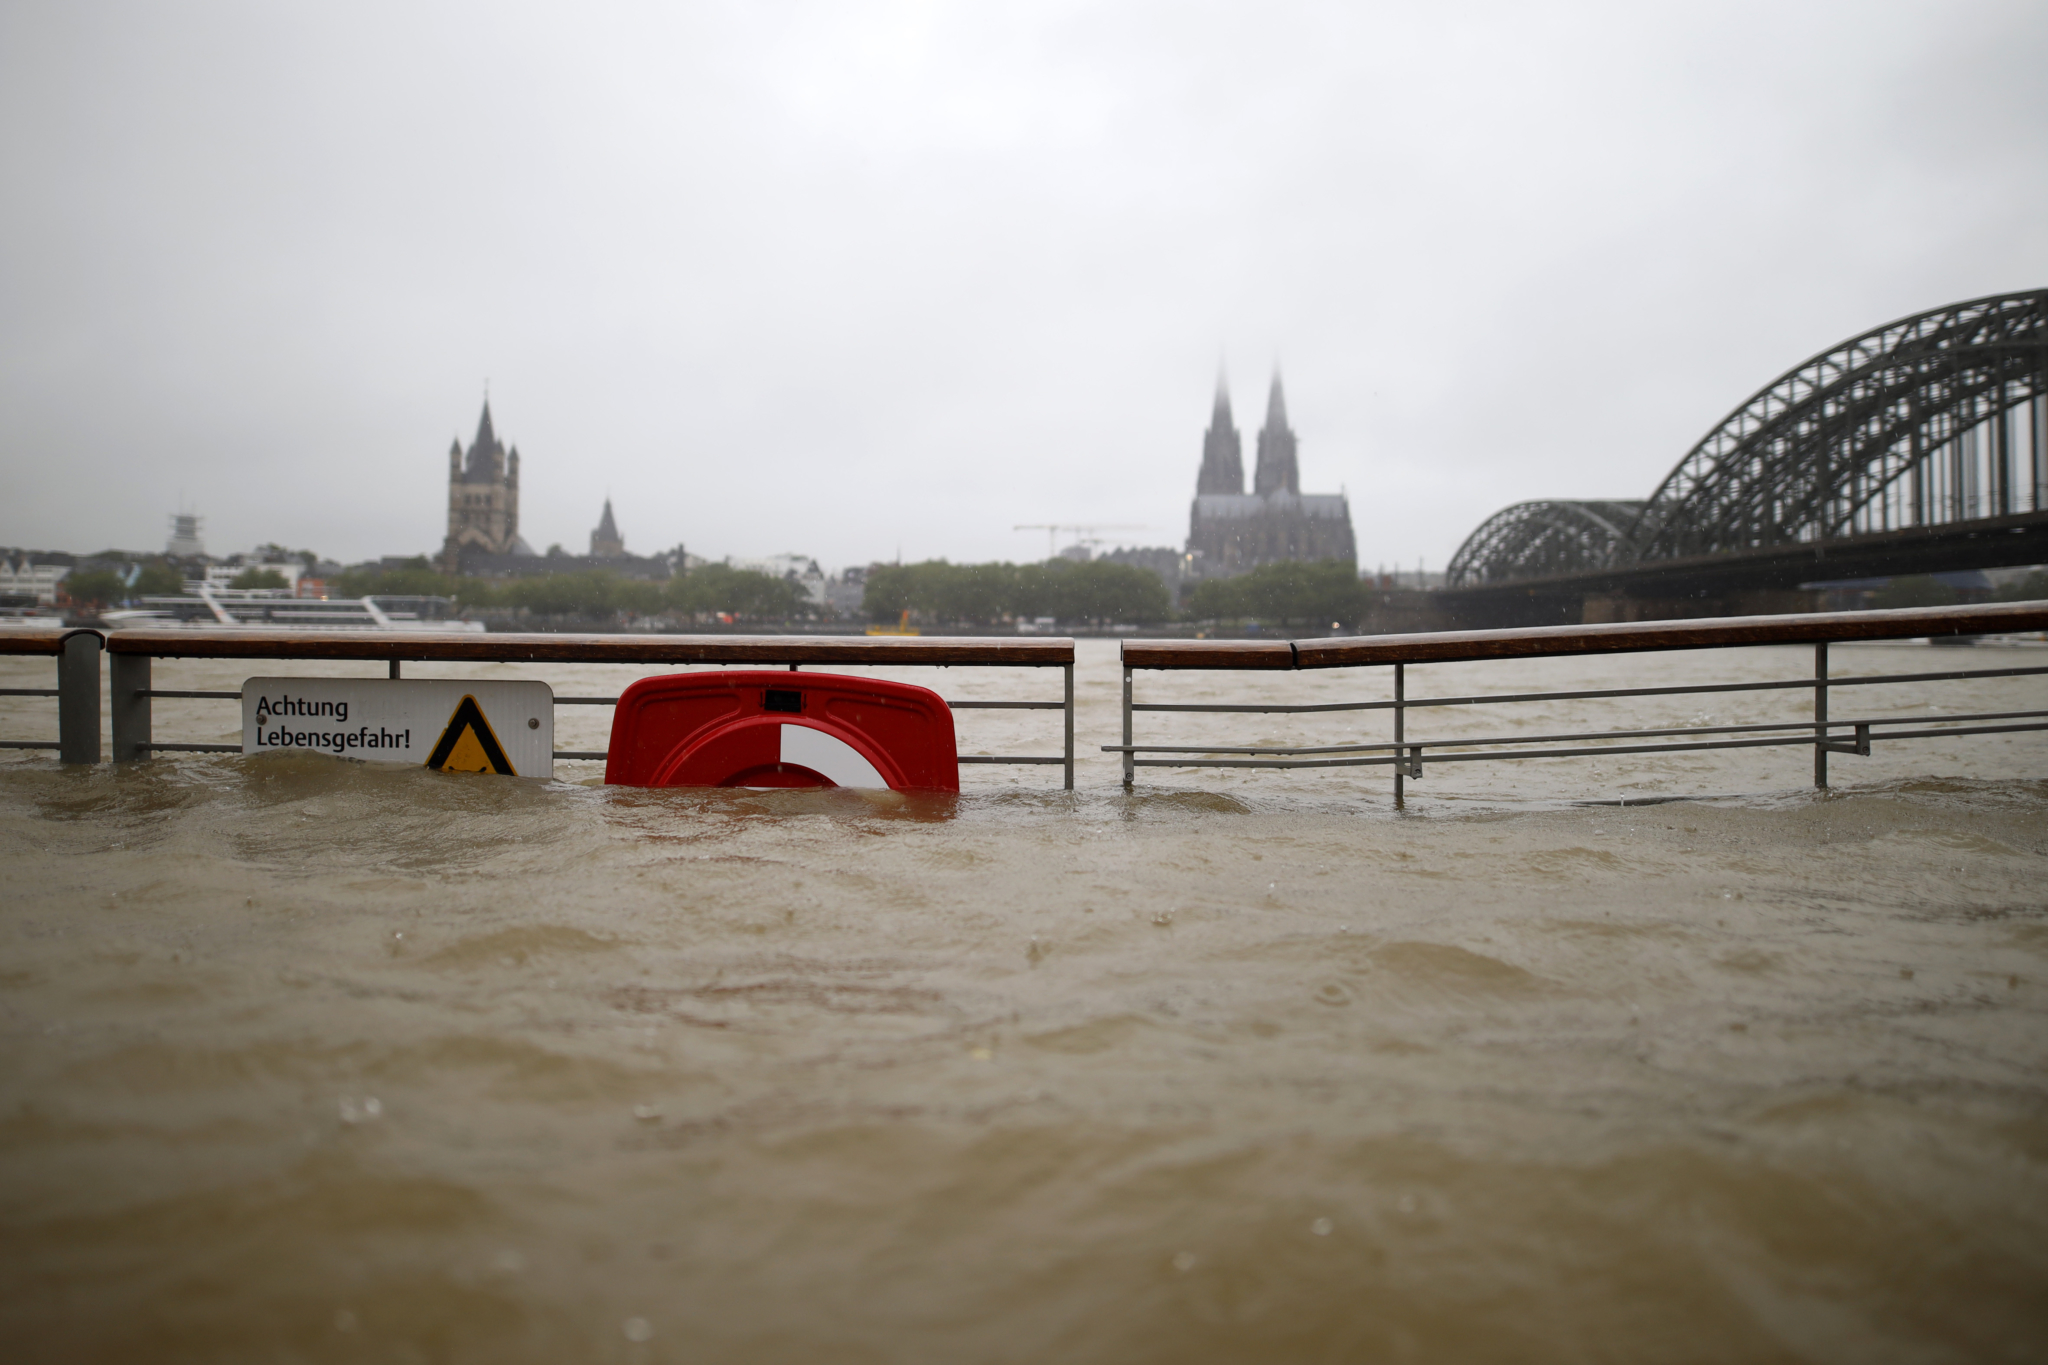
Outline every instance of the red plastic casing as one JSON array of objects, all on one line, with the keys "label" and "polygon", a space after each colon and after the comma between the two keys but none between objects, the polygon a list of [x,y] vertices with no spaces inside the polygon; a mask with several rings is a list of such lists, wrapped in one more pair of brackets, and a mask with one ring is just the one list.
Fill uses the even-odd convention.
[{"label": "red plastic casing", "polygon": [[[608,784],[656,787],[690,786],[809,787],[840,785],[823,772],[783,760],[782,726],[793,725],[821,732],[858,752],[891,789],[959,792],[959,769],[952,713],[944,700],[928,688],[872,678],[781,670],[731,670],[643,678],[629,686],[616,703],[606,768]],[[775,692],[781,709],[769,710],[769,692]],[[787,710],[793,692],[800,710]]]}]

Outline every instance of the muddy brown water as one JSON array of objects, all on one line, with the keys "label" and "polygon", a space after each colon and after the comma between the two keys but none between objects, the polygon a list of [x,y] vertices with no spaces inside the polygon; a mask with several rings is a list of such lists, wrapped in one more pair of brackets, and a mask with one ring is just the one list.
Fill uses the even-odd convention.
[{"label": "muddy brown water", "polygon": [[[554,782],[442,775],[310,756],[191,757],[73,772],[33,754],[0,761],[0,1338],[15,1361],[1940,1361],[2048,1359],[2048,741],[2028,735],[1902,743],[1834,763],[1837,791],[1814,793],[1807,750],[1431,767],[1398,813],[1378,772],[1147,772],[1129,795],[1115,781],[1114,655],[1083,644],[1080,791],[1059,792],[1053,770],[968,769],[960,798],[604,789],[593,765],[559,764]],[[1800,675],[1809,654],[1754,649],[1699,656],[1414,670],[1410,693]],[[1786,697],[1726,695],[1417,715],[1410,734],[1540,732],[1568,724],[1732,723],[1798,713]],[[1141,676],[1140,698],[1326,700],[1385,689],[1383,672],[1284,678]],[[2042,706],[2048,685],[2026,678],[1837,697],[1836,715]],[[1140,738],[1248,743],[1365,734],[1384,720],[1143,718]],[[2048,653],[1838,648],[1837,673],[2036,662]],[[1057,716],[979,712],[961,716],[962,750],[1056,748]],[[953,697],[1057,695],[1057,674],[900,671]],[[232,738],[232,704],[159,702],[161,737]],[[160,665],[158,686],[232,687],[260,665]],[[602,747],[606,713],[563,708],[562,747]],[[564,693],[617,689],[617,670],[546,672]],[[49,719],[30,701],[0,711],[11,735]],[[4,661],[7,686],[38,685],[48,664]],[[1662,795],[1712,797],[1644,807],[1574,803]]]}]

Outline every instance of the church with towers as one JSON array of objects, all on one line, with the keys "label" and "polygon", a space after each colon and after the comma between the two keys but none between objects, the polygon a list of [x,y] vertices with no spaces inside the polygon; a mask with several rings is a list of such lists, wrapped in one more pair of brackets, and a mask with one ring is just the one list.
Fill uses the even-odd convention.
[{"label": "church with towers", "polygon": [[458,437],[448,451],[447,532],[441,556],[443,572],[486,577],[522,576],[603,568],[632,578],[666,579],[682,561],[682,548],[650,557],[629,554],[607,496],[598,527],[591,532],[589,556],[566,554],[556,545],[545,555],[537,554],[522,537],[519,530],[520,456],[516,447],[506,445],[496,434],[489,402],[486,396],[474,440],[465,452]]},{"label": "church with towers", "polygon": [[519,535],[519,455],[515,446],[508,448],[497,438],[487,397],[473,442],[465,455],[458,438],[449,449],[448,527],[442,555],[446,573],[462,572],[465,555],[473,561],[478,556],[531,556],[535,554]]},{"label": "church with towers", "polygon": [[1191,512],[1186,564],[1191,577],[1228,577],[1273,562],[1334,560],[1356,564],[1356,548],[1347,499],[1343,494],[1305,494],[1300,491],[1297,436],[1289,425],[1281,379],[1276,372],[1271,384],[1263,427],[1258,431],[1251,492],[1245,490],[1242,438],[1233,418],[1227,386],[1219,378]]}]

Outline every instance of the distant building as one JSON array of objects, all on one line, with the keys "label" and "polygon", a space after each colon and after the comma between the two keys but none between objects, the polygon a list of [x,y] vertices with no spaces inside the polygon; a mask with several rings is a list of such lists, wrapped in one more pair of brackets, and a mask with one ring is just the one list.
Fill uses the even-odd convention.
[{"label": "distant building", "polygon": [[[37,562],[37,557],[25,552],[8,552],[0,555],[0,607],[50,606],[55,604],[59,586],[72,569],[71,556],[43,557],[42,562]],[[51,558],[61,558],[62,562],[51,562]]]},{"label": "distant building", "polygon": [[464,557],[475,554],[490,556],[530,556],[534,553],[519,536],[519,455],[515,447],[507,449],[495,435],[490,409],[486,398],[473,444],[465,455],[458,438],[449,450],[448,528],[442,556],[447,572],[464,572]]},{"label": "distant building", "polygon": [[206,566],[202,578],[192,581],[203,582],[210,588],[222,588],[231,586],[234,579],[246,572],[267,570],[275,573],[285,580],[286,589],[297,597],[300,582],[306,576],[306,564],[299,559],[273,558],[259,554],[232,555],[222,562]]},{"label": "distant building", "polygon": [[868,568],[851,566],[842,570],[839,576],[827,579],[824,605],[834,614],[842,617],[857,618],[862,614]]},{"label": "distant building", "polygon": [[1227,390],[1219,380],[1191,514],[1186,569],[1194,577],[1233,576],[1272,562],[1335,560],[1356,564],[1356,550],[1347,499],[1343,494],[1304,494],[1299,491],[1298,439],[1288,422],[1280,377],[1276,372],[1271,385],[1265,423],[1257,438],[1257,458],[1251,494],[1244,491],[1241,440],[1233,419]]},{"label": "distant building", "polygon": [[1170,590],[1177,590],[1184,575],[1186,559],[1182,552],[1169,547],[1120,547],[1098,556],[1101,561],[1132,566],[1150,570],[1159,576]]},{"label": "distant building", "polygon": [[623,540],[616,526],[611,504],[608,497],[604,503],[602,516],[598,527],[592,531],[590,538],[590,556],[594,559],[623,557],[626,553]]},{"label": "distant building", "polygon": [[196,514],[179,512],[171,516],[172,532],[166,544],[166,555],[175,558],[194,558],[205,557],[205,548],[201,536],[202,518]]}]

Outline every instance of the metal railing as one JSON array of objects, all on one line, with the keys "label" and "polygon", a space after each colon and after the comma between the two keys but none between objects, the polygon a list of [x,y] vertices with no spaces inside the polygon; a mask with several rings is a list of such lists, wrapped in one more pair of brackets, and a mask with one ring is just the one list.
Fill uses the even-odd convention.
[{"label": "metal railing", "polygon": [[[1391,767],[1396,801],[1429,763],[1662,753],[1805,745],[1813,749],[1815,787],[1827,787],[1829,754],[1870,755],[1873,741],[2048,730],[2048,709],[1912,716],[1830,717],[1831,688],[2048,674],[2046,665],[1831,677],[1828,652],[1830,643],[1983,635],[2048,629],[2048,601],[1983,606],[1730,618],[1268,642],[1128,641],[1123,645],[1122,744],[1101,746],[1122,756],[1124,786],[1133,786],[1136,768],[1266,768]],[[1811,645],[1815,651],[1812,677],[1668,686],[1512,692],[1419,698],[1407,697],[1407,665],[1721,648],[1767,644]],[[1592,730],[1540,735],[1470,735],[1417,739],[1406,733],[1410,709],[1780,690],[1811,692],[1812,718],[1753,724]],[[1223,704],[1136,702],[1132,677],[1139,671],[1286,670],[1390,666],[1390,695],[1386,699],[1314,704]],[[1392,735],[1388,742],[1311,745],[1168,745],[1135,743],[1136,713],[1304,714],[1391,711]]]},{"label": "metal railing", "polygon": [[49,697],[58,698],[59,734],[57,739],[0,739],[0,748],[59,750],[60,761],[67,763],[97,763],[100,758],[100,658],[104,637],[91,629],[0,631],[0,655],[52,656],[56,662],[57,686],[48,688],[0,688],[0,696]]},{"label": "metal railing", "polygon": [[[952,710],[1057,710],[1063,712],[1063,752],[1058,755],[959,755],[961,764],[1059,765],[1068,791],[1074,784],[1074,645],[1072,639],[1011,639],[876,637],[584,635],[338,631],[119,629],[104,639],[109,657],[113,760],[136,761],[158,752],[241,752],[241,745],[167,742],[153,738],[151,702],[155,699],[241,700],[241,691],[154,688],[152,681],[154,659],[264,659],[384,661],[396,679],[404,662],[587,663],[666,665],[717,664],[800,669],[808,665],[1061,668],[1064,692],[1060,700],[981,700],[948,702]],[[98,761],[97,636],[93,657],[93,757],[65,761]],[[555,705],[614,705],[617,696],[557,696]],[[604,760],[605,751],[555,750],[555,759]]]}]

